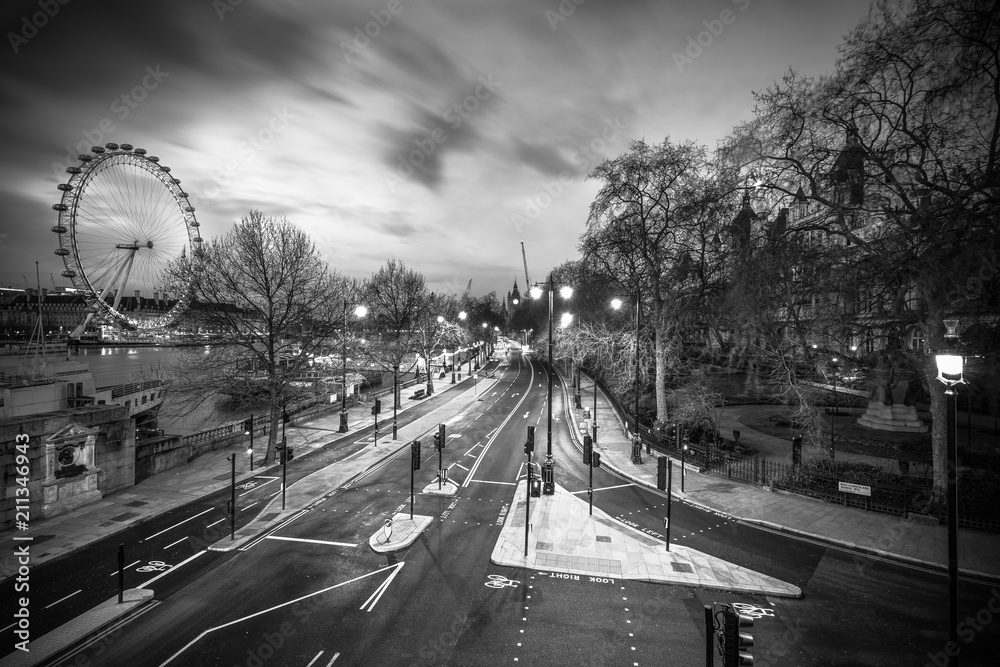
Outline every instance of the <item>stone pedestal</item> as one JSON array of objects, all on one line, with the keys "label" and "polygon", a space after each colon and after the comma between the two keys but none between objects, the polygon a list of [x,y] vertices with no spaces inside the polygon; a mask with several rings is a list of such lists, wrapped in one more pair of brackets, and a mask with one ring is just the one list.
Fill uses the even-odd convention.
[{"label": "stone pedestal", "polygon": [[898,405],[886,406],[880,401],[870,401],[866,413],[856,421],[859,425],[877,430],[897,432],[920,433],[926,433],[929,428],[918,418],[915,406]]},{"label": "stone pedestal", "polygon": [[42,517],[51,518],[69,512],[78,508],[100,500],[103,496],[98,484],[100,469],[96,468],[90,468],[75,476],[62,479],[54,479],[43,484],[43,496]]}]

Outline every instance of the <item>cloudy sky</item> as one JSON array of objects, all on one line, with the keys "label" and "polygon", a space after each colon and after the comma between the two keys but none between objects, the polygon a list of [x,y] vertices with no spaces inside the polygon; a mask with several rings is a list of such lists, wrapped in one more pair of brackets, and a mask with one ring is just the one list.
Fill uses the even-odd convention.
[{"label": "cloudy sky", "polygon": [[252,208],[291,220],[309,233],[331,265],[347,275],[365,277],[392,256],[421,271],[435,290],[461,293],[471,277],[474,294],[506,293],[515,277],[524,284],[519,241],[524,240],[532,279],[542,279],[551,267],[578,256],[577,245],[597,183],[584,178],[601,159],[618,156],[632,139],[695,141],[712,147],[752,111],[752,92],[767,86],[791,67],[815,76],[832,69],[838,42],[867,13],[868,0],[707,0],[393,0],[176,0],[165,2],[69,0],[3,2],[0,139],[0,284],[35,286],[34,261],[39,261],[43,285],[66,284],[53,227],[66,164],[78,165],[75,155],[95,143],[130,143],[160,157],[192,198],[204,238],[218,237]]}]

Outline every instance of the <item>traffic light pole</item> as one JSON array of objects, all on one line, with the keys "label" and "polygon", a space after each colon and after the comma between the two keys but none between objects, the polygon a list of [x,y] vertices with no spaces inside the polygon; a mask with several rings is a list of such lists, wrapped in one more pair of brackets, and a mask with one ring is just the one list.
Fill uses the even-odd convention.
[{"label": "traffic light pole", "polygon": [[672,459],[667,458],[667,512],[665,524],[665,539],[666,551],[670,551],[670,539],[671,507],[672,497],[671,493],[672,487]]},{"label": "traffic light pole", "polygon": [[412,462],[412,448],[411,450],[411,470],[410,509],[410,519],[413,520],[414,504],[414,487],[415,467]]},{"label": "traffic light pole", "polygon": [[527,559],[529,544],[530,502],[532,476],[531,459],[531,453],[530,450],[527,454],[527,475],[526,498],[525,532],[524,553],[525,558]]},{"label": "traffic light pole", "polygon": [[229,457],[228,457],[231,462],[231,488],[230,511],[231,535],[231,540],[235,539],[236,505],[236,454],[234,453]]},{"label": "traffic light pole", "polygon": [[714,619],[714,611],[712,605],[704,605],[705,629],[705,663],[706,667],[713,667],[714,660],[713,641],[715,632]]},{"label": "traffic light pole", "polygon": [[549,278],[548,305],[548,376],[547,387],[547,442],[545,466],[543,477],[543,494],[554,494],[554,465],[552,453],[552,430],[553,370],[553,325],[552,327],[554,280],[550,273]]},{"label": "traffic light pole", "polygon": [[252,472],[254,470],[253,463],[253,449],[254,427],[254,417],[252,412],[249,419],[249,430],[250,440],[249,453],[250,471]]}]

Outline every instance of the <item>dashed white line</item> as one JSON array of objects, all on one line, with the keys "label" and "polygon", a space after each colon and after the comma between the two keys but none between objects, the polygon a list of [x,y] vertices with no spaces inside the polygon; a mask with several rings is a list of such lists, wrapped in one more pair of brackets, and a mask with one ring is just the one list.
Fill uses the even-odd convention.
[{"label": "dashed white line", "polygon": [[180,543],[187,539],[187,536],[185,536],[173,543],[164,547],[164,550],[168,549],[173,546]]},{"label": "dashed white line", "polygon": [[[125,568],[122,569],[126,570],[139,563],[140,561],[141,560],[137,560],[130,564],[123,567]],[[115,576],[119,573],[116,569],[114,572],[112,572],[110,576]]]},{"label": "dashed white line", "polygon": [[312,667],[313,664],[323,655],[324,651],[321,650],[306,666],[307,667]]},{"label": "dashed white line", "polygon": [[327,663],[326,667],[332,667],[330,666],[336,661],[340,654],[341,653],[337,652],[333,656],[329,662]]},{"label": "dashed white line", "polygon": [[153,535],[147,537],[140,541],[147,541],[152,539],[172,529],[204,514],[212,511],[216,508],[210,508],[202,512],[169,527]]},{"label": "dashed white line", "polygon": [[207,525],[206,528],[212,527],[226,520],[226,516],[222,518],[217,521]]},{"label": "dashed white line", "polygon": [[82,591],[81,589],[62,598],[44,607],[46,609],[52,607],[61,602],[74,596]]}]

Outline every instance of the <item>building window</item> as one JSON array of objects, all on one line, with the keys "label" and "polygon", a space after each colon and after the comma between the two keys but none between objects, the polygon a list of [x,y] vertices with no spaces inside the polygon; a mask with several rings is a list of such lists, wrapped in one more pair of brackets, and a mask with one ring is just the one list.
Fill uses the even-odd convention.
[{"label": "building window", "polygon": [[909,349],[916,351],[924,351],[925,349],[926,343],[924,335],[922,331],[919,327],[915,327],[911,332],[909,344]]}]

